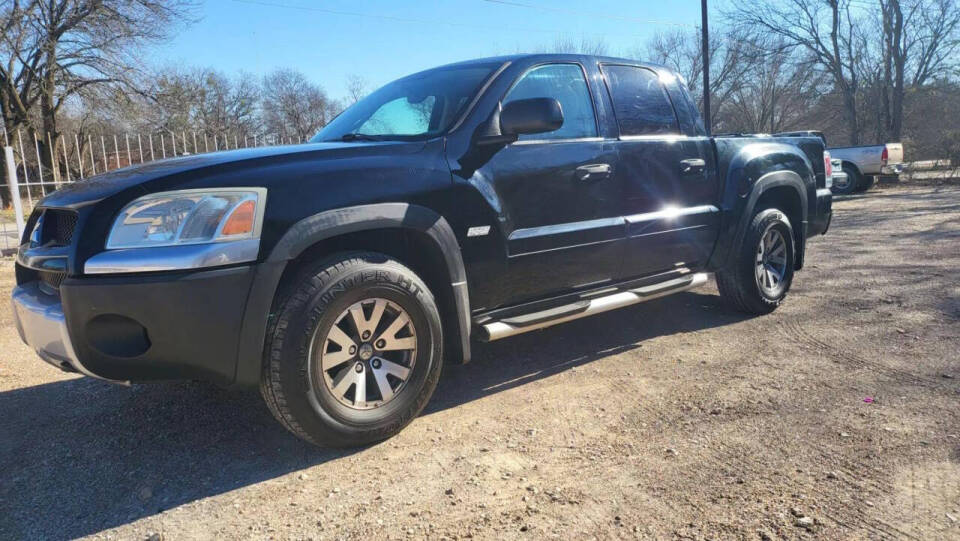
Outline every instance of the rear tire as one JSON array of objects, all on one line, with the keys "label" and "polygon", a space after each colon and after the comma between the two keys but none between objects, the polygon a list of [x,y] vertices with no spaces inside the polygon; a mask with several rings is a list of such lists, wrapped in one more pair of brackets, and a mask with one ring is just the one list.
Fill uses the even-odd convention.
[{"label": "rear tire", "polygon": [[734,253],[734,257],[729,267],[716,273],[717,285],[722,298],[732,309],[751,314],[766,314],[772,312],[783,302],[791,285],[794,271],[795,251],[792,226],[786,215],[778,209],[764,209],[755,214]]},{"label": "rear tire", "polygon": [[401,430],[423,410],[438,383],[443,362],[441,321],[434,297],[422,280],[406,266],[380,253],[351,253],[321,261],[295,279],[275,305],[267,336],[260,392],[272,413],[290,432],[315,445],[333,447],[357,446],[387,439]]},{"label": "rear tire", "polygon": [[872,175],[861,176],[860,181],[856,188],[856,193],[860,193],[865,192],[871,188],[874,185],[876,177]]}]

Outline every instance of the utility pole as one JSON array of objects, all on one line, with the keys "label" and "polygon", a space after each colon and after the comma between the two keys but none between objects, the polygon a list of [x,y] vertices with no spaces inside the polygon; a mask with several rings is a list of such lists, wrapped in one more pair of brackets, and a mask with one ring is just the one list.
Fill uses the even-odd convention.
[{"label": "utility pole", "polygon": [[702,21],[701,25],[702,37],[703,79],[703,111],[705,128],[708,135],[712,135],[711,122],[710,91],[710,77],[709,73],[710,61],[708,19],[707,0],[701,0],[701,15]]}]

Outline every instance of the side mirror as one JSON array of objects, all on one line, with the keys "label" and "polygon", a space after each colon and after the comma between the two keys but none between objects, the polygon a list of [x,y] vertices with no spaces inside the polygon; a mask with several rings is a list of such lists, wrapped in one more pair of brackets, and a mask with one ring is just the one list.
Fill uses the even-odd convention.
[{"label": "side mirror", "polygon": [[504,105],[500,114],[500,123],[501,133],[506,136],[516,136],[524,134],[531,134],[549,132],[560,128],[563,124],[564,119],[561,104],[554,98],[531,98],[509,102]]}]

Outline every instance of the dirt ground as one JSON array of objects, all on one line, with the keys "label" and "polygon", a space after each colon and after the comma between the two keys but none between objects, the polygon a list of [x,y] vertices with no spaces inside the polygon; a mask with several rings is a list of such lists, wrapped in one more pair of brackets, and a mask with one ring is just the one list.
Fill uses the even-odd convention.
[{"label": "dirt ground", "polygon": [[[352,452],[315,449],[288,435],[271,417],[256,393],[229,392],[197,384],[122,387],[62,374],[42,362],[17,339],[8,304],[0,300],[0,538],[209,539],[553,538],[730,539],[960,539],[960,185],[881,187],[835,203],[836,214],[830,234],[810,242],[806,269],[798,275],[787,303],[772,315],[751,319],[724,309],[713,286],[476,348],[476,360],[465,366],[449,366],[427,411],[396,438]],[[13,281],[10,260],[0,263],[0,296],[7,298]]]}]

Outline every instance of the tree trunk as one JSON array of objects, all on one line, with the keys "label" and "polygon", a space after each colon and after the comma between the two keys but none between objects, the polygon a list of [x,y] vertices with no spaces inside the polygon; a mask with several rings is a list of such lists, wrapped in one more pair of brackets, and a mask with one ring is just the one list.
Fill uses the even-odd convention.
[{"label": "tree trunk", "polygon": [[41,92],[40,107],[42,126],[42,130],[38,137],[40,141],[40,156],[41,166],[47,170],[54,182],[59,182],[59,162],[56,151],[56,145],[60,138],[57,128],[56,85],[56,43],[52,41],[47,43],[46,61]]},{"label": "tree trunk", "polygon": [[843,89],[844,107],[847,118],[849,131],[849,142],[850,146],[858,146],[860,143],[860,129],[857,111],[856,91],[845,85]]},{"label": "tree trunk", "polygon": [[893,37],[891,50],[893,61],[894,74],[891,119],[888,137],[893,137],[893,141],[899,142],[902,135],[903,103],[905,94],[904,82],[905,78],[905,59],[902,44],[904,25],[903,16],[899,0],[891,0],[894,8]]}]

